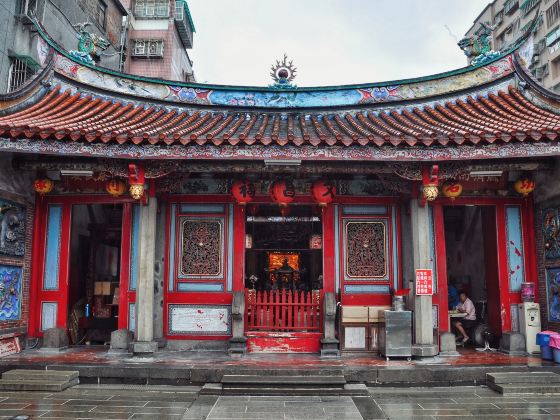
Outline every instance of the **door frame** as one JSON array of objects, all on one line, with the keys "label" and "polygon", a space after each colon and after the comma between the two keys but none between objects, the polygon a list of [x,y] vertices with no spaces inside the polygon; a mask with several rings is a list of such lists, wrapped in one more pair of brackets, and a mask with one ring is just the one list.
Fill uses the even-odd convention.
[{"label": "door frame", "polygon": [[[120,278],[119,311],[118,328],[128,328],[128,305],[135,300],[135,293],[127,293],[130,277],[131,228],[133,199],[126,197],[113,197],[106,195],[79,195],[73,194],[61,196],[46,196],[36,195],[34,230],[32,245],[32,260],[30,292],[30,312],[28,324],[28,336],[33,337],[42,337],[41,325],[42,307],[43,302],[57,303],[57,313],[55,327],[67,329],[69,273],[71,253],[70,247],[72,216],[72,205],[109,204],[123,204],[123,213],[121,238],[121,260],[119,278]],[[49,206],[61,206],[60,234],[58,243],[60,252],[57,265],[58,271],[58,284],[56,289],[47,291],[43,290],[43,286],[47,248],[47,230]]]},{"label": "door frame", "polygon": [[[523,259],[525,279],[537,281],[537,272],[534,221],[534,210],[532,198],[521,198],[509,197],[505,198],[467,197],[460,197],[453,200],[446,198],[439,198],[433,203],[436,250],[436,254],[443,257],[437,258],[438,296],[434,295],[434,300],[439,306],[439,332],[447,332],[449,327],[449,321],[447,297],[447,266],[444,222],[443,217],[443,206],[459,206],[469,205],[480,206],[494,206],[496,210],[496,227],[498,267],[498,274],[501,320],[501,332],[512,331],[512,324],[511,307],[521,302],[520,291],[510,291],[509,277],[507,231],[506,208],[514,206],[520,209],[521,234],[523,247]],[[539,298],[537,292],[535,297],[537,302]]]}]

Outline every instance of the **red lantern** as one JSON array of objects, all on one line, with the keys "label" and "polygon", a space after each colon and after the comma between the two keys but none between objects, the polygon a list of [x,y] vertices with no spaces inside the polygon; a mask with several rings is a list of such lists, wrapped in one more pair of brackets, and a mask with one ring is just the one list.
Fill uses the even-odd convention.
[{"label": "red lantern", "polygon": [[276,181],[271,185],[270,190],[270,195],[274,202],[278,203],[282,207],[286,206],[294,200],[295,196],[295,189],[291,181],[285,181]]},{"label": "red lantern", "polygon": [[311,190],[312,196],[315,201],[322,207],[326,207],[330,203],[332,202],[335,197],[336,193],[336,188],[334,182],[324,180],[320,180],[313,183]]},{"label": "red lantern", "polygon": [[33,186],[35,191],[41,195],[44,195],[50,193],[54,188],[54,183],[51,179],[44,177],[46,178],[39,178],[34,181]]},{"label": "red lantern", "polygon": [[244,180],[238,180],[233,183],[231,189],[231,193],[235,199],[238,204],[242,205],[246,205],[254,199],[255,193],[255,189],[254,184],[248,181]]},{"label": "red lantern", "polygon": [[461,184],[460,183],[453,180],[449,180],[444,183],[442,187],[442,192],[445,197],[449,198],[453,201],[456,198],[460,196],[463,190],[463,188]]},{"label": "red lantern", "polygon": [[280,207],[280,213],[282,217],[286,217],[291,213],[291,209],[288,205],[284,205]]},{"label": "red lantern", "polygon": [[534,191],[535,187],[535,182],[529,178],[524,177],[526,178],[521,178],[517,180],[514,184],[514,188],[517,192],[525,197],[527,197],[530,193]]},{"label": "red lantern", "polygon": [[251,204],[248,209],[249,209],[249,214],[252,216],[256,216],[258,213],[259,209],[259,205],[257,204]]},{"label": "red lantern", "polygon": [[126,190],[126,185],[122,180],[116,179],[112,179],[108,181],[107,181],[105,185],[105,189],[110,195],[114,197],[118,197],[122,195]]}]

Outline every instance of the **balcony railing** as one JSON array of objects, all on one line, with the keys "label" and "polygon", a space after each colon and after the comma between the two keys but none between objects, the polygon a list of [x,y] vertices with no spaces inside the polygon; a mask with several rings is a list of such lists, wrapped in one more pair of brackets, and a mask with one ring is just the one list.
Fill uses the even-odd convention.
[{"label": "balcony railing", "polygon": [[175,23],[177,27],[180,38],[186,48],[192,48],[193,44],[193,33],[195,30],[193,22],[187,4],[184,0],[179,0],[175,2]]}]

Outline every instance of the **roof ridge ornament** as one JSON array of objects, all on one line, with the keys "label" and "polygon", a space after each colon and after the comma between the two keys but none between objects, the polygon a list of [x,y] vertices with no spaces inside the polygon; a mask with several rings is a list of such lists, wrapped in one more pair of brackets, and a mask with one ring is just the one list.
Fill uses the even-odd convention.
[{"label": "roof ridge ornament", "polygon": [[284,53],[282,62],[277,59],[275,64],[271,66],[271,71],[270,75],[275,83],[268,86],[270,87],[280,89],[290,89],[297,88],[297,86],[291,83],[295,79],[297,70],[293,63],[293,59],[288,61],[287,55]]},{"label": "roof ridge ornament", "polygon": [[497,25],[492,26],[487,22],[481,22],[479,27],[473,36],[462,38],[458,43],[458,45],[467,57],[471,59],[470,65],[475,66],[484,64],[495,59],[502,54],[498,51],[491,50],[492,33],[496,26]]},{"label": "roof ridge ornament", "polygon": [[99,58],[100,52],[108,48],[109,44],[107,40],[91,31],[87,30],[88,26],[92,26],[91,22],[84,22],[73,25],[73,27],[76,31],[76,35],[79,41],[78,44],[78,51],[73,50],[69,51],[70,56],[83,63],[91,65],[96,65],[95,60]]}]

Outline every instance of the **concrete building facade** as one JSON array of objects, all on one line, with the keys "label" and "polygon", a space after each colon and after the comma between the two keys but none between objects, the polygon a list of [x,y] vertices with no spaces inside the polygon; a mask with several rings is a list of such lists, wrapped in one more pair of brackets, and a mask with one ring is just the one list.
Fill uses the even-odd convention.
[{"label": "concrete building facade", "polygon": [[475,20],[472,26],[465,35],[466,38],[476,38],[480,36],[487,30],[491,30],[491,48],[496,51],[504,52],[511,48],[525,36],[533,36],[534,57],[530,67],[533,76],[544,86],[558,92],[560,88],[560,0],[496,0],[488,4]]},{"label": "concrete building facade", "polygon": [[38,61],[37,33],[31,20],[35,18],[62,48],[69,51],[79,51],[80,37],[92,35],[107,41],[107,45],[103,45],[92,55],[96,66],[137,75],[144,75],[180,81],[194,81],[192,66],[186,48],[192,48],[192,43],[194,28],[187,4],[184,0],[167,0],[163,1],[145,0],[0,0],[0,26],[6,29],[0,42],[0,93],[11,92],[27,82],[39,69]]}]

